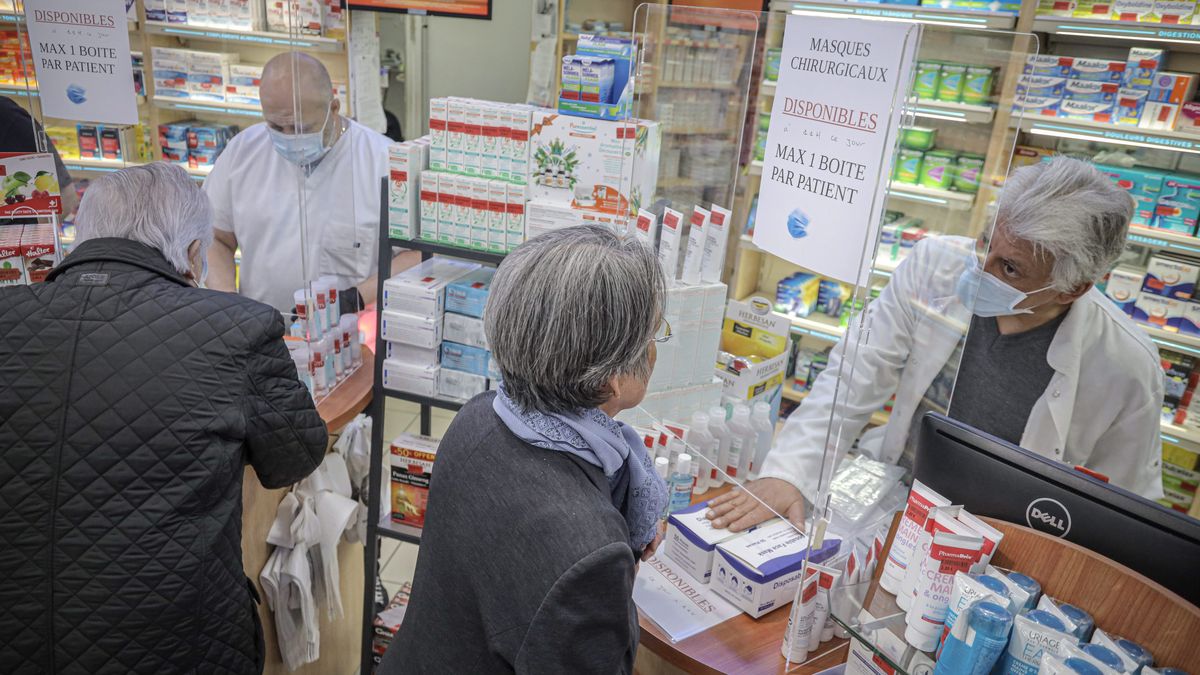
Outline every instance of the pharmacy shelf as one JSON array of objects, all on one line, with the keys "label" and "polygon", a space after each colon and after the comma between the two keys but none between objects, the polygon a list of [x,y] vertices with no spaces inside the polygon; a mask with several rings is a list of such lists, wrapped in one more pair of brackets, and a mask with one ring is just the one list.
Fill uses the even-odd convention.
[{"label": "pharmacy shelf", "polygon": [[732,83],[698,82],[688,82],[660,81],[654,84],[658,89],[689,89],[715,91],[732,92],[736,91],[736,85]]},{"label": "pharmacy shelf", "polygon": [[789,316],[792,326],[792,331],[797,333],[832,342],[837,342],[844,336],[846,329],[840,326],[837,318],[813,315],[815,316],[803,317]]},{"label": "pharmacy shelf", "polygon": [[1183,45],[1200,49],[1200,26],[1141,23],[1042,15],[1036,17],[1033,23],[1033,31],[1057,35],[1120,41],[1134,41]]},{"label": "pharmacy shelf", "polygon": [[159,96],[154,96],[153,103],[160,108],[187,111],[250,117],[261,117],[262,112],[260,106],[228,103],[222,103],[201,101],[185,98],[174,98]]},{"label": "pharmacy shelf", "polygon": [[75,172],[96,172],[105,173],[118,171],[126,168],[142,165],[138,162],[128,162],[117,160],[91,159],[78,158],[70,159],[64,158],[63,162],[68,171]]},{"label": "pharmacy shelf", "polygon": [[1200,238],[1182,233],[1159,229],[1131,225],[1129,228],[1128,241],[1134,244],[1160,250],[1166,250],[1192,256],[1200,256]]},{"label": "pharmacy shelf", "polygon": [[813,16],[828,15],[848,16],[885,21],[905,21],[940,26],[969,28],[1012,29],[1016,23],[1016,15],[1009,13],[947,9],[933,7],[843,2],[832,1],[826,2],[809,1],[803,2],[783,2],[776,0],[770,3],[771,11],[787,12],[792,14]]},{"label": "pharmacy shelf", "polygon": [[[945,121],[953,121],[977,124],[991,123],[995,116],[996,109],[994,105],[978,104],[972,104],[931,100],[923,100],[914,98],[907,101],[908,111],[916,116]],[[776,92],[776,82],[765,80],[760,85],[759,93],[761,98],[772,98]]]},{"label": "pharmacy shelf", "polygon": [[422,529],[407,525],[396,523],[392,521],[389,514],[379,520],[378,527],[376,531],[379,536],[417,545],[421,544]]},{"label": "pharmacy shelf", "polygon": [[1200,336],[1193,336],[1165,330],[1145,324],[1138,324],[1148,333],[1152,341],[1161,346],[1171,350],[1181,351],[1196,356],[1200,356]]},{"label": "pharmacy shelf", "polygon": [[431,254],[460,258],[497,266],[503,261],[505,254],[465,248],[419,240],[396,238],[392,237],[390,241],[392,245]]},{"label": "pharmacy shelf", "polygon": [[1191,135],[1170,131],[1145,130],[1140,128],[1057,118],[1042,118],[1034,116],[1021,119],[1019,128],[1029,134],[1091,141],[1120,145],[1200,154],[1200,136]]},{"label": "pharmacy shelf", "polygon": [[[789,386],[782,386],[782,398],[798,403],[802,402],[809,392],[805,391],[799,391]],[[887,424],[890,418],[890,413],[883,411],[878,411],[870,417],[869,424],[873,426],[881,426]]]},{"label": "pharmacy shelf", "polygon": [[384,395],[390,398],[412,402],[425,406],[453,411],[457,412],[467,402],[423,396],[397,390],[387,389],[383,389]]},{"label": "pharmacy shelf", "polygon": [[16,14],[9,12],[0,13],[0,24],[16,24],[25,22],[24,15],[22,14]]},{"label": "pharmacy shelf", "polygon": [[27,94],[37,94],[39,89],[35,86],[27,89],[23,86],[4,84],[6,85],[0,85],[0,95],[9,96],[23,96]]},{"label": "pharmacy shelf", "polygon": [[1163,422],[1160,427],[1160,434],[1165,440],[1185,447],[1195,452],[1200,452],[1200,432],[1195,431],[1169,423]]},{"label": "pharmacy shelf", "polygon": [[224,43],[241,43],[255,46],[274,47],[282,49],[298,48],[317,51],[339,53],[344,51],[344,42],[333,38],[314,36],[294,36],[287,34],[262,31],[242,31],[172,24],[146,21],[145,32],[152,35],[165,35],[185,39]]},{"label": "pharmacy shelf", "polygon": [[[974,204],[975,195],[966,193],[934,188],[930,188],[918,185],[906,184],[891,182],[888,192],[890,197],[903,200],[942,206],[950,210],[970,210]],[[753,160],[749,166],[748,171],[749,175],[762,175],[764,163],[758,160]]]}]

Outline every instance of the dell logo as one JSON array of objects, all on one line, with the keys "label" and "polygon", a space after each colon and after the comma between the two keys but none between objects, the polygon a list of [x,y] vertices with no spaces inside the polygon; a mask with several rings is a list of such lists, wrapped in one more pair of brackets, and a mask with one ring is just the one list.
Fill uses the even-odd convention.
[{"label": "dell logo", "polygon": [[1061,502],[1050,498],[1041,498],[1033,500],[1028,506],[1026,513],[1026,523],[1032,528],[1059,537],[1065,537],[1071,529],[1071,517],[1069,512]]}]

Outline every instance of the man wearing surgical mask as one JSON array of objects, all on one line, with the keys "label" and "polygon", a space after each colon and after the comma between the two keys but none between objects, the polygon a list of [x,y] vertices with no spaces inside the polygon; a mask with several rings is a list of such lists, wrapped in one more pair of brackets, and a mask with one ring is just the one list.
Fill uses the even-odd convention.
[{"label": "man wearing surgical mask", "polygon": [[[328,71],[319,60],[297,51],[277,55],[264,66],[260,87],[264,122],[247,128],[232,139],[203,185],[213,207],[215,238],[210,255],[209,288],[237,292],[290,313],[294,291],[319,276],[337,276],[342,311],[356,311],[376,298],[381,181],[387,174],[389,139],[343,116]],[[234,251],[241,247],[240,279],[235,280]]]},{"label": "man wearing surgical mask", "polygon": [[[868,328],[860,342],[857,322],[830,355],[828,366],[775,441],[757,480],[739,490],[714,499],[709,515],[715,526],[740,530],[771,517],[772,510],[802,525],[806,507],[816,498],[821,474],[830,475],[831,467],[822,465],[827,445],[838,463],[857,438],[860,452],[884,462],[910,466],[921,415],[948,402],[934,392],[949,391],[949,416],[1057,462],[1086,467],[1108,477],[1112,483],[1149,498],[1162,497],[1159,430],[1164,382],[1157,349],[1145,333],[1093,285],[1109,272],[1123,250],[1134,206],[1129,194],[1085,161],[1060,157],[1012,172],[1000,196],[995,227],[987,241],[976,242],[962,237],[937,237],[920,241],[861,319]],[[890,423],[863,433],[869,418],[895,395]]]}]

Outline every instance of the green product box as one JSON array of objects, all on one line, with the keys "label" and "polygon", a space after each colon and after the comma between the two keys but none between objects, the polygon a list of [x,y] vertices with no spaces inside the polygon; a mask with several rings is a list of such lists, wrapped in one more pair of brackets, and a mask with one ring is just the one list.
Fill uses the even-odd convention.
[{"label": "green product box", "polygon": [[955,189],[965,193],[976,194],[980,183],[980,174],[984,168],[985,156],[965,153],[960,155],[957,159],[953,185]]},{"label": "green product box", "polygon": [[924,127],[903,127],[901,131],[901,145],[905,148],[924,151],[932,149],[935,143],[936,133],[936,129]]},{"label": "green product box", "polygon": [[941,77],[941,64],[933,61],[918,61],[917,66],[916,79],[913,88],[913,94],[919,99],[936,99]]},{"label": "green product box", "polygon": [[991,67],[967,66],[962,93],[961,102],[971,104],[984,104],[988,102],[993,87],[995,70]]},{"label": "green product box", "polygon": [[769,113],[764,113],[760,112],[758,118],[758,129],[763,132],[767,131],[769,127],[771,117]]},{"label": "green product box", "polygon": [[765,161],[765,156],[767,140],[767,132],[762,130],[757,133],[754,153],[756,161]]},{"label": "green product box", "polygon": [[916,184],[921,174],[921,169],[925,153],[921,151],[901,148],[899,152],[899,160],[896,164],[895,172],[893,177],[896,182],[908,184]]},{"label": "green product box", "polygon": [[945,102],[958,102],[962,97],[965,81],[967,66],[959,64],[943,64],[941,68],[941,77],[936,96],[937,100]]},{"label": "green product box", "polygon": [[767,81],[776,82],[779,76],[779,71],[782,48],[768,48],[766,51],[764,69],[764,76]]},{"label": "green product box", "polygon": [[948,151],[932,151],[925,154],[920,171],[919,185],[931,188],[948,189],[954,184],[954,165],[956,158],[956,153]]}]

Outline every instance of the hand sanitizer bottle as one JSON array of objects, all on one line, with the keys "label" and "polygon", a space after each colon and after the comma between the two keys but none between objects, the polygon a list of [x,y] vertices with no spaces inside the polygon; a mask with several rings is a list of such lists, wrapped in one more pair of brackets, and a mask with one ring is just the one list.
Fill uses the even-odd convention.
[{"label": "hand sanitizer bottle", "polygon": [[676,470],[671,474],[670,483],[670,502],[669,509],[672,513],[690,506],[692,493],[691,455],[684,453],[678,457]]},{"label": "hand sanitizer bottle", "polygon": [[729,456],[726,471],[730,476],[742,481],[746,479],[750,463],[757,446],[757,434],[750,422],[750,408],[744,404],[738,403],[734,408],[732,418],[728,424],[731,436]]},{"label": "hand sanitizer bottle", "polygon": [[726,423],[726,411],[724,407],[719,405],[711,408],[709,412],[709,431],[718,440],[717,454],[715,464],[716,469],[711,472],[712,487],[719,487],[727,482],[723,474],[727,469],[730,449],[731,433]]},{"label": "hand sanitizer bottle", "polygon": [[771,419],[771,405],[761,401],[754,404],[751,422],[757,433],[757,447],[750,468],[751,478],[756,478],[761,470],[767,455],[771,448],[775,431],[775,427]]},{"label": "hand sanitizer bottle", "polygon": [[697,471],[697,482],[694,490],[694,494],[703,494],[714,486],[715,467],[717,466],[719,440],[710,432],[710,418],[708,414],[697,410],[692,416],[689,434],[694,451],[700,454],[695,463]]}]

